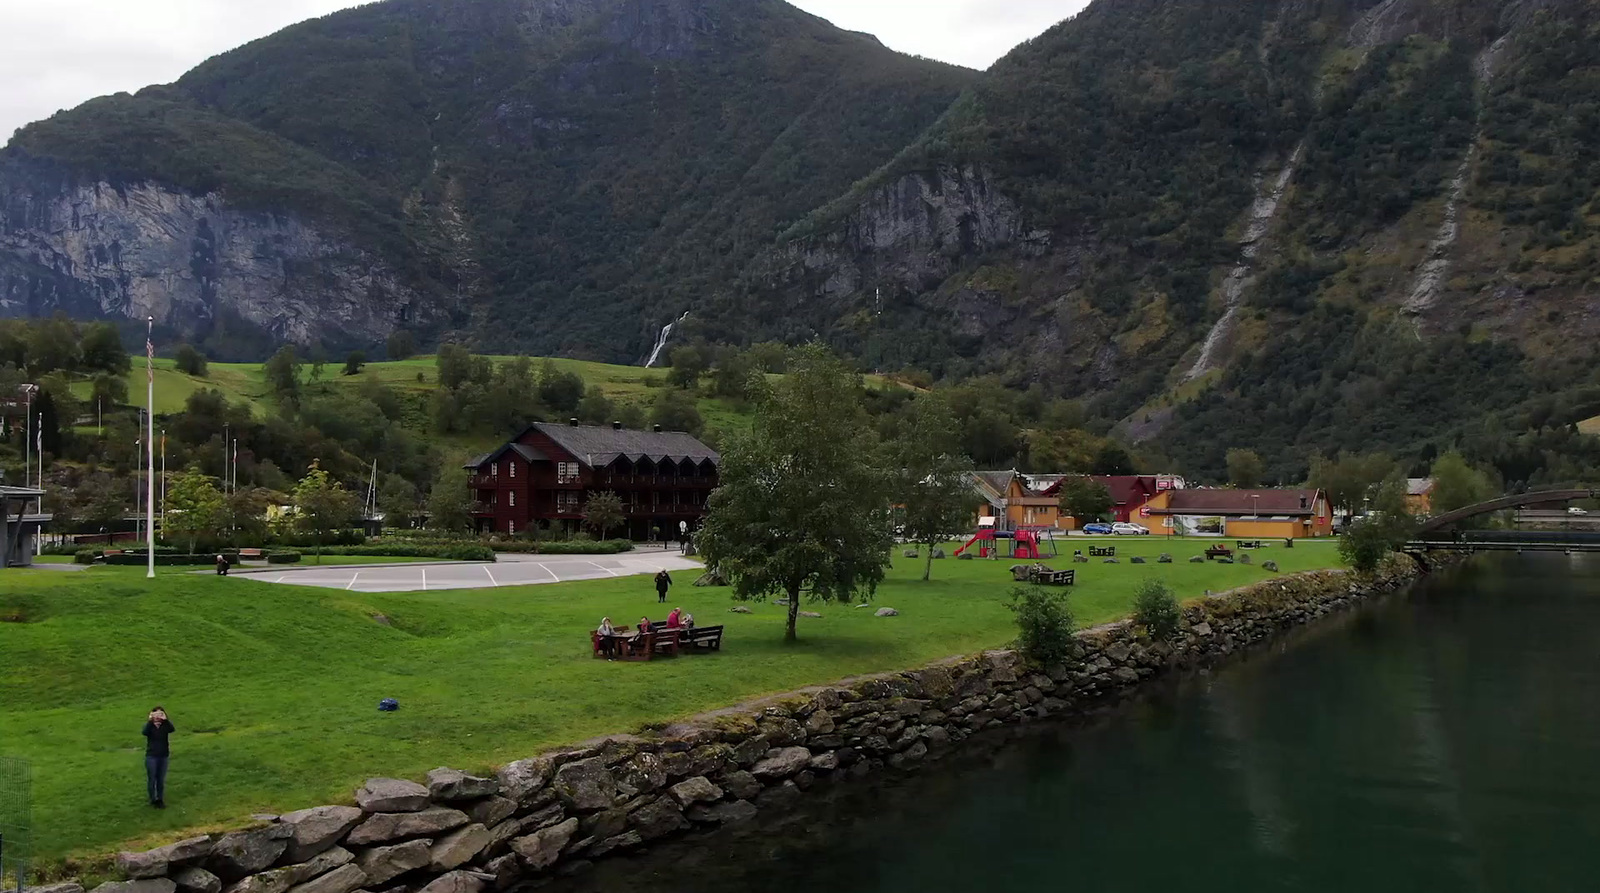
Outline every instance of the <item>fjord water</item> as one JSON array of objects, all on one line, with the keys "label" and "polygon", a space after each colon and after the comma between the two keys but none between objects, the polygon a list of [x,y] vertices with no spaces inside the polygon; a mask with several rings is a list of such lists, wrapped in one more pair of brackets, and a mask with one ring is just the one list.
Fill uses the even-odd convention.
[{"label": "fjord water", "polygon": [[1593,889],[1600,821],[1600,555],[1483,559],[1203,675],[1175,683],[1087,725],[1033,725],[905,776],[833,786],[823,795],[808,795],[785,824],[769,820],[652,850],[546,889],[588,893],[644,884],[655,893],[811,893],[1114,891],[1559,891]]}]

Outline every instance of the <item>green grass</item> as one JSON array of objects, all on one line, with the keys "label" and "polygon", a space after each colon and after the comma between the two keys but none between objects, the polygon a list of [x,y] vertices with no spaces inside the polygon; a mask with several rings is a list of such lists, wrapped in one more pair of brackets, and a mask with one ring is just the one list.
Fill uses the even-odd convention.
[{"label": "green grass", "polygon": [[[1012,586],[1008,561],[935,561],[933,581],[920,582],[921,561],[899,559],[873,605],[898,608],[899,618],[876,618],[870,608],[819,606],[822,619],[802,619],[800,645],[782,645],[783,608],[761,604],[749,615],[730,614],[727,589],[693,589],[682,574],[670,600],[692,611],[701,625],[727,624],[725,652],[643,664],[591,660],[586,633],[606,614],[621,624],[661,613],[647,577],[479,591],[371,594],[272,585],[168,569],[146,582],[142,568],[97,568],[78,573],[9,571],[0,576],[0,616],[23,621],[0,623],[0,753],[33,761],[35,852],[46,861],[173,837],[183,830],[224,826],[254,812],[276,812],[349,799],[352,789],[371,774],[416,777],[441,764],[477,771],[560,744],[690,715],[758,696],[858,674],[893,670],[1008,643],[1015,630],[1003,600]],[[1082,626],[1125,615],[1137,581],[1161,576],[1186,598],[1265,578],[1259,567],[1183,564],[1207,543],[1122,540],[1116,543],[1123,555],[1174,552],[1180,564],[1084,564],[1071,602]],[[140,725],[153,705],[164,704],[177,723],[167,811],[157,813],[144,805]],[[1337,564],[1331,542],[1261,552],[1292,571]],[[401,711],[383,715],[374,708],[384,696],[400,699]]]}]

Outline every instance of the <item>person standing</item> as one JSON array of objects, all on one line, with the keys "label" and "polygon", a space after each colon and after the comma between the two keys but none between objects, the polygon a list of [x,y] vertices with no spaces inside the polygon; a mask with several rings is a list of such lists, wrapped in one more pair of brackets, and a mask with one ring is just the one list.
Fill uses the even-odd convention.
[{"label": "person standing", "polygon": [[661,569],[655,577],[655,585],[658,596],[658,603],[664,604],[667,600],[667,595],[672,583],[671,577],[665,569]]},{"label": "person standing", "polygon": [[164,792],[169,760],[169,736],[176,729],[162,707],[158,705],[150,713],[142,732],[147,740],[145,764],[147,773],[147,786],[150,803],[157,808],[165,809]]}]

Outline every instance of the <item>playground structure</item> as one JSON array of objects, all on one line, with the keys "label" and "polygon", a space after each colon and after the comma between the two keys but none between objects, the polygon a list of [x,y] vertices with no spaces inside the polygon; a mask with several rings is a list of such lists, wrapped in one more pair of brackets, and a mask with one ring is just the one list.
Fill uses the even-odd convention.
[{"label": "playground structure", "polygon": [[954,553],[958,557],[976,545],[979,558],[1009,558],[1038,561],[1044,558],[1046,550],[1051,558],[1058,554],[1053,538],[1044,535],[1049,528],[1022,528],[1015,531],[998,530],[994,517],[982,517],[978,529],[970,539]]}]

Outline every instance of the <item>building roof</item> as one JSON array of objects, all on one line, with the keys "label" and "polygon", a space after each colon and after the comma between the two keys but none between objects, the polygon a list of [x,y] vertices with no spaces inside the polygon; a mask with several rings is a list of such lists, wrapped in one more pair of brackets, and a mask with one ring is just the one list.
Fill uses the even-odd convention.
[{"label": "building roof", "polygon": [[549,457],[536,448],[520,443],[510,442],[493,451],[482,455],[468,461],[463,467],[470,469],[477,469],[488,463],[496,461],[502,457],[508,452],[515,452],[529,462],[549,461]]},{"label": "building roof", "polygon": [[1159,490],[1157,477],[1148,475],[1120,475],[1116,476],[1094,475],[1062,475],[1042,491],[1046,495],[1059,495],[1061,488],[1068,479],[1087,478],[1106,487],[1110,494],[1114,505],[1118,506],[1137,505],[1146,502]]},{"label": "building roof", "polygon": [[992,505],[999,505],[1009,498],[1011,481],[1018,475],[1016,471],[972,471],[970,477],[976,491]]},{"label": "building roof", "polygon": [[1186,489],[1172,491],[1167,507],[1155,511],[1160,514],[1203,514],[1226,515],[1301,516],[1314,514],[1321,491],[1313,489]]},{"label": "building roof", "polygon": [[1428,495],[1434,489],[1434,480],[1431,478],[1407,478],[1407,496],[1421,496]]},{"label": "building roof", "polygon": [[538,430],[584,464],[594,468],[603,467],[622,457],[635,461],[646,458],[656,461],[668,459],[676,461],[686,460],[720,462],[720,454],[693,436],[684,432],[646,431],[605,427],[561,425],[550,423],[536,423],[528,430]]}]

